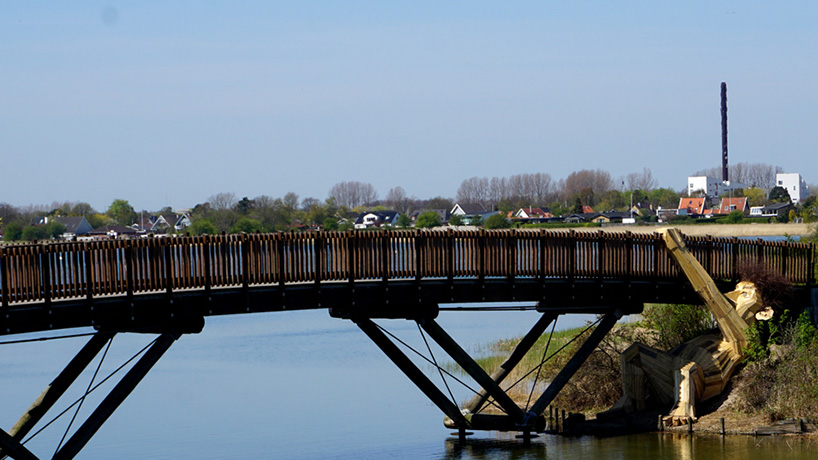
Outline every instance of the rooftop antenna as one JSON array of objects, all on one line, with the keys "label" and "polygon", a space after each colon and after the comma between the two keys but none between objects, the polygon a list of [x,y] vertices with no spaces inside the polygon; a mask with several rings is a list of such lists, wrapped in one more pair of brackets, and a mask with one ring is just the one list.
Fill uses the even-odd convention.
[{"label": "rooftop antenna", "polygon": [[727,87],[726,82],[721,82],[721,119],[722,141],[722,180],[726,185],[728,182],[728,153],[727,130]]}]

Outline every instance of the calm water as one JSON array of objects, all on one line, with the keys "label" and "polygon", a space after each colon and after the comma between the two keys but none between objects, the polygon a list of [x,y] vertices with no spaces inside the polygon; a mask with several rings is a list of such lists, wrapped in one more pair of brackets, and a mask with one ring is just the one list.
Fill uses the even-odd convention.
[{"label": "calm water", "polygon": [[[99,459],[117,458],[192,459],[261,458],[348,459],[371,458],[493,459],[594,458],[628,459],[645,458],[672,459],[703,458],[768,459],[786,454],[789,459],[816,458],[816,448],[798,440],[781,441],[747,438],[680,438],[652,434],[608,439],[541,437],[526,449],[509,434],[479,434],[460,446],[442,425],[443,416],[351,322],[330,318],[325,311],[260,314],[209,319],[202,334],[181,337],[85,448],[78,458]],[[4,370],[0,377],[0,424],[7,430],[79,348],[86,338],[0,346],[0,359]],[[534,312],[480,313],[442,313],[439,322],[462,344],[478,355],[494,339],[523,335],[538,316]],[[136,335],[118,335],[103,364],[97,381],[130,357],[153,337]],[[26,445],[42,458],[50,458],[66,429],[72,411]],[[378,322],[416,348],[426,350],[414,322],[393,320]],[[74,386],[72,396],[61,401],[60,410],[84,391],[96,366],[96,361]],[[77,427],[103,395],[94,393],[84,404]],[[561,319],[558,328],[581,326],[588,317]],[[452,387],[458,402],[468,398],[471,393],[454,383]],[[440,379],[430,366],[422,365],[435,382]],[[442,351],[432,348],[436,358],[443,359]]]}]

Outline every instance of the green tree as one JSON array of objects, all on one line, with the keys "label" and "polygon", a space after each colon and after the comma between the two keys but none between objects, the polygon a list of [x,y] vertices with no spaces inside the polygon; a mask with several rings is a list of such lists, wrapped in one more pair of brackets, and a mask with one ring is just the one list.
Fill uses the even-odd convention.
[{"label": "green tree", "polygon": [[456,214],[450,217],[449,221],[449,225],[452,226],[459,226],[463,225],[463,220],[462,215]]},{"label": "green tree", "polygon": [[411,218],[406,214],[400,214],[397,220],[397,226],[403,228],[407,228],[411,226]]},{"label": "green tree", "polygon": [[262,224],[257,220],[246,217],[240,217],[230,229],[230,233],[253,233],[262,231]]},{"label": "green tree", "polygon": [[109,217],[113,219],[117,224],[126,226],[133,224],[136,219],[136,213],[127,200],[115,199],[109,207],[106,213]]},{"label": "green tree", "polygon": [[23,229],[22,234],[22,239],[26,241],[44,240],[49,239],[49,233],[45,225],[38,225],[34,226],[27,226]]},{"label": "green tree", "polygon": [[4,226],[4,241],[10,242],[11,241],[17,241],[21,239],[23,231],[23,226],[18,222],[12,222]]},{"label": "green tree", "polygon": [[788,192],[785,188],[779,186],[775,186],[770,192],[768,198],[770,202],[775,203],[791,203],[791,198]]},{"label": "green tree", "polygon": [[339,225],[337,219],[330,217],[326,217],[323,222],[323,226],[324,230],[331,231],[337,230],[339,229]]},{"label": "green tree", "polygon": [[427,228],[440,227],[441,223],[440,217],[438,213],[430,211],[428,211],[420,214],[417,219],[415,225],[416,228]]},{"label": "green tree", "polygon": [[510,228],[512,224],[506,219],[504,215],[500,214],[493,214],[485,220],[483,226],[487,229],[495,229]]},{"label": "green tree", "polygon": [[193,235],[202,235],[206,234],[210,235],[217,234],[218,230],[216,226],[213,222],[206,218],[200,218],[193,221],[188,229],[187,228],[187,233]]},{"label": "green tree", "polygon": [[766,196],[765,191],[761,189],[756,187],[750,187],[744,190],[744,195],[748,200],[749,206],[763,206],[766,200]]}]

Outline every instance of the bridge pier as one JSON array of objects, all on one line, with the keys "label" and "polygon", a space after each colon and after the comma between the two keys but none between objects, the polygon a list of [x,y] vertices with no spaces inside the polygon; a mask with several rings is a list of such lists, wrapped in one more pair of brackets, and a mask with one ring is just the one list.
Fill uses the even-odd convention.
[{"label": "bridge pier", "polygon": [[[105,344],[113,338],[114,333],[96,333],[69,363],[65,368],[46,388],[8,433],[10,437],[18,442],[24,438],[76,380],[81,373],[99,353]],[[0,444],[3,448],[0,452],[0,458],[5,458],[5,453],[16,455],[5,443],[0,440]]]},{"label": "bridge pier", "polygon": [[[462,410],[441,391],[384,333],[369,315],[352,315],[348,316],[445,415],[444,426],[458,430],[458,439],[465,440],[466,429],[486,431],[521,431],[525,443],[530,443],[532,433],[543,432],[546,428],[544,411],[579,368],[588,358],[622,315],[622,309],[615,307],[594,307],[603,316],[594,330],[530,408],[524,411],[499,385],[511,372],[560,313],[557,308],[542,309],[542,315],[498,369],[490,377],[474,360],[432,317],[406,318],[413,320],[468,374],[482,387]],[[480,412],[490,397],[504,414],[484,414]],[[630,305],[627,310],[637,310],[638,306]]]}]

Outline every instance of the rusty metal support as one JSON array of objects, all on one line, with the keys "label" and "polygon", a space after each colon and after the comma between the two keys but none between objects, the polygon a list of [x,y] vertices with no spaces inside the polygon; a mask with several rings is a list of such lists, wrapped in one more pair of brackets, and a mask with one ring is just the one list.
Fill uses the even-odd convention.
[{"label": "rusty metal support", "polygon": [[53,457],[53,459],[70,459],[74,458],[145,376],[153,366],[163,355],[180,335],[179,333],[162,333],[140,359],[128,372],[83,424]]},{"label": "rusty metal support", "polygon": [[[99,353],[103,347],[114,335],[113,333],[96,333],[69,363],[61,373],[52,381],[7,434],[17,442],[25,437],[76,380],[82,372]],[[13,455],[12,451],[1,450],[0,458],[4,458],[5,454]]]}]

